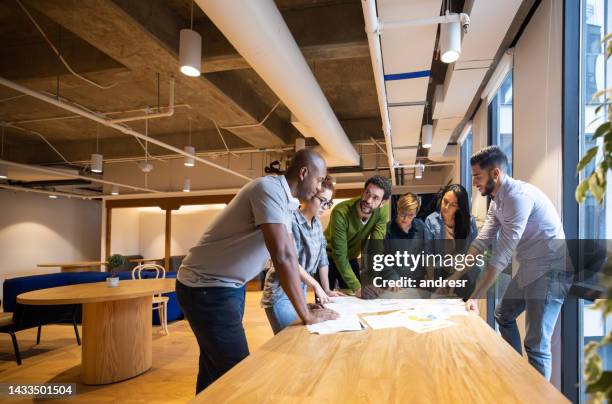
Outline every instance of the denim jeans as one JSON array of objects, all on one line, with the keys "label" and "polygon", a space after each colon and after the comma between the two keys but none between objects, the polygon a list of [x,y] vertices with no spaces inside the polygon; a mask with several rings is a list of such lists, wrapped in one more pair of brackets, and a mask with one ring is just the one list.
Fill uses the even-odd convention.
[{"label": "denim jeans", "polygon": [[[274,334],[277,334],[289,325],[297,320],[298,316],[292,304],[287,295],[283,292],[274,302],[271,307],[265,309],[266,314]],[[304,297],[306,300],[306,286],[303,285],[304,293]]]},{"label": "denim jeans", "polygon": [[244,312],[245,296],[245,288],[217,287],[188,287],[176,280],[176,293],[178,302],[196,337],[200,349],[199,358],[199,369],[196,386],[196,394],[208,386],[242,360],[249,355],[248,346],[242,322]]},{"label": "denim jeans", "polygon": [[522,288],[518,284],[516,277],[511,280],[502,300],[495,309],[495,318],[502,336],[518,353],[522,355],[521,338],[515,319],[525,310],[526,316],[526,335],[524,341],[525,350],[527,354],[529,363],[550,381],[552,360],[551,349],[551,338],[564,300],[571,283],[569,279],[565,274],[554,271],[550,271],[538,279]]}]

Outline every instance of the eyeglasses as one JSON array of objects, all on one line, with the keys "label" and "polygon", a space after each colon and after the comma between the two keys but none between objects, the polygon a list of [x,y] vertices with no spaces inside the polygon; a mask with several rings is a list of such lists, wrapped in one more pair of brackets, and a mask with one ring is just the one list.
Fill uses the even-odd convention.
[{"label": "eyeglasses", "polygon": [[318,195],[315,195],[315,196],[321,203],[321,207],[326,210],[331,208],[332,207],[334,203],[333,200],[328,200]]},{"label": "eyeglasses", "polygon": [[417,215],[415,213],[403,212],[398,212],[397,216],[401,219],[412,218],[413,218]]}]

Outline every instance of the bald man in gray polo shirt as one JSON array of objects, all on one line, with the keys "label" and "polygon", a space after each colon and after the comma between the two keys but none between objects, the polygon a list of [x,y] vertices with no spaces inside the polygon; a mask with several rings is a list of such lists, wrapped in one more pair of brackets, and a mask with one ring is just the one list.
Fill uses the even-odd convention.
[{"label": "bald man in gray polo shirt", "polygon": [[338,317],[336,312],[326,309],[306,305],[301,287],[295,246],[291,237],[292,211],[298,208],[299,200],[308,200],[319,192],[327,171],[325,161],[315,152],[304,149],[295,154],[285,175],[261,177],[244,186],[228,205],[210,225],[183,261],[177,276],[176,290],[178,301],[197,339],[200,349],[199,370],[196,387],[197,394],[247,356],[249,352],[242,322],[244,312],[245,284],[261,272],[267,260],[271,258],[283,287],[303,323],[310,324]]}]

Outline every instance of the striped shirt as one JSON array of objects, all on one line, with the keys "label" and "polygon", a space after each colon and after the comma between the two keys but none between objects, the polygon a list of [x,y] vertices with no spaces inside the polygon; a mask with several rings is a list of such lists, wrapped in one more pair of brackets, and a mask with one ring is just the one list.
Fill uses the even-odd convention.
[{"label": "striped shirt", "polygon": [[[326,251],[326,242],[319,219],[315,217],[311,225],[302,214],[299,210],[293,211],[292,230],[292,234],[296,248],[298,261],[305,271],[312,275],[320,268],[328,266],[328,259]],[[285,293],[282,289],[278,276],[273,267],[266,274],[265,283],[261,302],[261,306],[265,308],[272,306],[277,299]],[[303,284],[304,289],[307,287]]]},{"label": "striped shirt", "polygon": [[559,269],[559,259],[564,259],[559,249],[564,246],[563,240],[565,236],[560,218],[554,206],[547,196],[538,188],[528,183],[505,176],[504,177],[497,193],[490,203],[485,222],[472,246],[479,252],[483,252],[489,245],[495,241],[489,265],[499,271],[504,270],[510,263],[514,252],[519,266],[516,276],[519,286],[523,287],[536,280],[551,269]]}]

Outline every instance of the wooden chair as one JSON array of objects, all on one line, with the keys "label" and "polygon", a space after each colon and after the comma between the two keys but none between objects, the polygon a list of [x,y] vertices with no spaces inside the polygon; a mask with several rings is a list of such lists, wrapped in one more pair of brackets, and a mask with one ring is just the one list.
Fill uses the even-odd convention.
[{"label": "wooden chair", "polygon": [[[167,323],[167,309],[169,298],[160,294],[153,296],[153,310],[157,309],[162,328],[166,335],[169,334]],[[165,278],[165,271],[164,267],[156,264],[148,263],[144,263],[136,266],[132,271],[132,279],[142,279],[141,274],[142,271],[155,271],[155,279]]]}]

